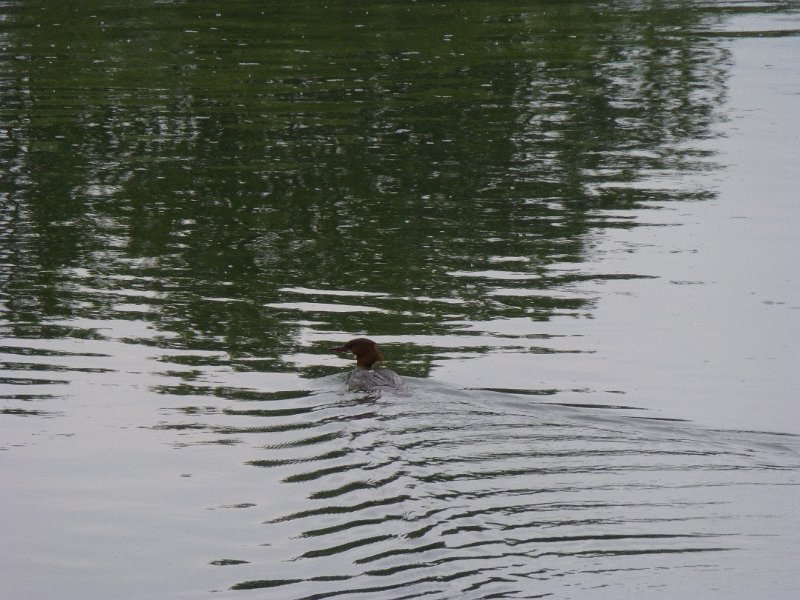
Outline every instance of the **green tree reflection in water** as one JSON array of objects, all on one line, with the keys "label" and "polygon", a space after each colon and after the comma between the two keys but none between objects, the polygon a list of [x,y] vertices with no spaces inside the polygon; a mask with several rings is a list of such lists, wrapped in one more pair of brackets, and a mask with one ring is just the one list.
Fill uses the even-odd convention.
[{"label": "green tree reflection in water", "polygon": [[[695,143],[711,134],[724,87],[726,53],[713,40],[692,33],[705,15],[692,2],[556,3],[358,3],[154,3],[132,9],[126,2],[7,3],[3,9],[7,29],[2,40],[1,125],[2,277],[11,335],[64,336],[59,319],[142,318],[179,337],[167,343],[229,351],[233,357],[265,356],[265,368],[288,369],[280,357],[298,344],[297,331],[309,317],[315,329],[392,335],[458,333],[458,321],[521,316],[536,319],[591,311],[591,300],[547,294],[571,277],[548,268],[554,264],[583,261],[587,234],[595,228],[636,226],[622,211],[654,201],[706,198],[709,192],[658,183],[710,164]],[[371,306],[380,310],[300,313],[280,308],[283,301]],[[531,293],[502,295],[481,272],[498,271]],[[120,293],[151,307],[129,314],[119,308]],[[366,293],[363,298],[319,293],[326,290]]]}]

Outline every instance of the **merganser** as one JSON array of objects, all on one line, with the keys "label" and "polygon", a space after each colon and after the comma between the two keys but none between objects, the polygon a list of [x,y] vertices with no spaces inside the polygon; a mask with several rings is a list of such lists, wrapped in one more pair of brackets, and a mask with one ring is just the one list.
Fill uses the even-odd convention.
[{"label": "merganser", "polygon": [[371,391],[389,388],[396,389],[403,387],[402,379],[393,371],[384,367],[377,369],[373,369],[374,364],[385,360],[376,343],[368,338],[358,338],[348,341],[344,345],[331,349],[336,352],[351,352],[355,355],[357,360],[356,369],[349,374],[347,382],[349,391]]}]

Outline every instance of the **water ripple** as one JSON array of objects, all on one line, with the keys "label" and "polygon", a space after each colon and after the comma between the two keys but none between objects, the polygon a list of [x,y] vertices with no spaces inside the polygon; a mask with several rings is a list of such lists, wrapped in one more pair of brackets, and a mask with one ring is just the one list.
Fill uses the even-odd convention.
[{"label": "water ripple", "polygon": [[[747,555],[758,536],[773,535],[785,516],[765,502],[757,512],[741,495],[798,485],[796,439],[775,452],[773,436],[702,431],[685,424],[600,416],[600,412],[552,405],[527,404],[516,395],[435,389],[413,382],[411,395],[372,399],[322,392],[306,397],[303,406],[278,406],[271,400],[269,409],[223,409],[223,416],[276,421],[276,425],[227,429],[258,435],[282,434],[279,440],[251,445],[256,454],[247,464],[277,470],[282,504],[293,508],[263,521],[266,537],[273,540],[265,556],[242,556],[241,572],[256,575],[232,584],[231,589],[280,589],[280,598],[381,597],[426,596],[444,598],[532,597],[531,591],[556,589],[531,582],[574,582],[579,586],[606,572],[622,577],[658,577],[661,571],[726,569],[724,555]],[[264,577],[276,563],[287,578]],[[333,428],[312,437],[302,432],[321,427]]]}]

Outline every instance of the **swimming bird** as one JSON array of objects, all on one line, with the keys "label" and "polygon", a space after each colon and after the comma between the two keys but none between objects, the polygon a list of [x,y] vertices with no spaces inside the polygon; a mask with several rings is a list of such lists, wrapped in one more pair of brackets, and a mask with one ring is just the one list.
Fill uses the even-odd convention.
[{"label": "swimming bird", "polygon": [[355,356],[357,361],[355,369],[349,374],[347,382],[349,391],[368,391],[384,389],[400,389],[403,385],[401,378],[393,371],[385,367],[373,368],[376,363],[381,363],[385,360],[376,343],[368,338],[355,338],[338,347],[331,349],[336,352],[352,352]]}]

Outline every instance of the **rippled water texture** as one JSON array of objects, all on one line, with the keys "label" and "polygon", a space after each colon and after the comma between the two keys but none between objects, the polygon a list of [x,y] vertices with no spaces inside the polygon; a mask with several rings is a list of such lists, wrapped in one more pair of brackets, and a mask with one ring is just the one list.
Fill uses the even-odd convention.
[{"label": "rippled water texture", "polygon": [[[0,553],[3,597],[18,599],[310,598],[796,598],[800,593],[800,451],[798,290],[796,260],[800,74],[800,10],[796,2],[291,2],[49,2],[0,1]],[[347,393],[345,380],[353,362],[329,351],[356,335],[374,338],[406,385],[397,391]]]}]

